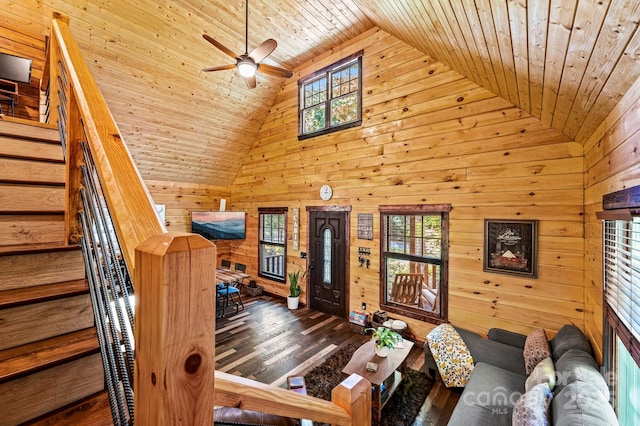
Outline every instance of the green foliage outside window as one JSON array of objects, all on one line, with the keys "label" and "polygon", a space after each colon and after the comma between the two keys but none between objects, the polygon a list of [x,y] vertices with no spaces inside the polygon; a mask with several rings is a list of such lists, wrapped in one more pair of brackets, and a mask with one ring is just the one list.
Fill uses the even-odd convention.
[{"label": "green foliage outside window", "polygon": [[355,55],[314,74],[311,80],[302,82],[300,86],[300,136],[317,134],[333,128],[339,129],[350,125],[359,125],[361,117],[361,52]]}]

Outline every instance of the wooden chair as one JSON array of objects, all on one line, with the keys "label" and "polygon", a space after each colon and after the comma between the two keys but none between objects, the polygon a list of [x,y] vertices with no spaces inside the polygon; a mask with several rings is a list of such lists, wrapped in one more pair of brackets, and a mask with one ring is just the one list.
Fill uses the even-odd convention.
[{"label": "wooden chair", "polygon": [[18,97],[18,84],[14,82],[6,80],[0,79],[0,114],[4,113],[2,107],[2,102],[6,102],[11,108],[11,115],[15,117],[15,104]]},{"label": "wooden chair", "polygon": [[416,306],[419,304],[423,278],[422,274],[415,273],[417,274],[396,274],[392,288],[390,299],[390,301],[407,305],[412,305]]},{"label": "wooden chair", "polygon": [[231,261],[226,259],[223,259],[221,262],[221,267],[224,269],[231,269]]},{"label": "wooden chair", "polygon": [[[239,304],[244,310],[244,306],[241,297],[241,290],[243,285],[244,277],[236,281],[230,283],[227,289],[228,294],[227,295],[233,303],[234,295],[237,300],[236,304]],[[235,263],[234,269],[236,273],[237,272],[246,273],[246,264]]]}]

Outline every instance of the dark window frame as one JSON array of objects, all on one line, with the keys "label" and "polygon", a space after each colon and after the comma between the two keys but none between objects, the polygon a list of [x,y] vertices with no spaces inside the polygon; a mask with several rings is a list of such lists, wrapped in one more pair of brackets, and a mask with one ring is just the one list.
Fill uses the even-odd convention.
[{"label": "dark window frame", "polygon": [[[263,278],[282,283],[286,283],[287,269],[286,270],[287,248],[288,208],[286,207],[271,207],[269,208],[258,208],[258,276]],[[278,275],[263,273],[262,257],[263,259],[262,252],[263,245],[279,246],[283,248],[283,271],[282,278]],[[263,222],[262,218],[264,214],[280,214],[284,215],[283,221],[284,225],[283,229],[284,233],[283,243],[276,243],[263,240]]]},{"label": "dark window frame", "polygon": [[[380,219],[380,290],[379,297],[381,310],[436,324],[440,324],[448,321],[448,265],[449,243],[449,213],[451,209],[451,204],[438,204],[424,205],[379,205]],[[441,269],[439,295],[440,308],[439,312],[430,312],[422,309],[387,301],[386,273],[386,258],[413,260],[429,263],[430,258],[426,257],[395,253],[386,251],[385,230],[386,216],[399,215],[431,215],[440,213],[442,221],[441,250],[441,257],[438,261]]]},{"label": "dark window frame", "polygon": [[[298,133],[298,140],[302,140],[354,127],[360,126],[362,122],[362,62],[363,50],[359,51],[331,65],[302,78],[298,82],[298,118],[299,122]],[[351,65],[354,61],[358,61],[358,78],[357,101],[357,117],[355,121],[333,126],[331,124],[331,101],[340,97],[333,98],[332,93],[331,74]],[[311,133],[303,134],[303,115],[306,110],[304,100],[304,86],[317,81],[323,78],[326,79],[327,98],[325,100],[325,126],[320,130]]]},{"label": "dark window frame", "polygon": [[[630,221],[640,216],[640,185],[623,190],[603,195],[603,211],[597,213],[597,218],[603,220],[603,269],[605,273],[607,268],[604,263],[608,247],[606,240],[606,224],[604,221],[611,220],[615,220]],[[603,289],[605,325],[611,327],[613,333],[619,336],[636,363],[640,366],[640,341],[636,338],[628,327],[619,317],[616,309],[609,304],[607,300],[606,287],[606,272],[603,279]],[[611,340],[605,341],[605,346],[611,344]],[[605,351],[610,348],[605,348]]]}]

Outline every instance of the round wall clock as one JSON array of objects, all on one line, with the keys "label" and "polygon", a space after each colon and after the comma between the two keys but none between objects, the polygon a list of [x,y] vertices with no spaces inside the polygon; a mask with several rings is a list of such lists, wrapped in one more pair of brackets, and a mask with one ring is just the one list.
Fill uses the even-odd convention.
[{"label": "round wall clock", "polygon": [[327,201],[331,199],[333,194],[333,192],[331,186],[324,184],[320,189],[320,196],[322,200]]}]

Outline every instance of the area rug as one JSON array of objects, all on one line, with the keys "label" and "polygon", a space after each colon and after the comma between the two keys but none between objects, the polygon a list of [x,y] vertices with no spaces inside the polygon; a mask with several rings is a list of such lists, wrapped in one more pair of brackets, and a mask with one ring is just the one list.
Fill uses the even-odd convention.
[{"label": "area rug", "polygon": [[[425,373],[408,368],[406,376],[400,386],[383,409],[380,424],[387,426],[396,426],[411,425],[418,414],[433,384],[432,379]],[[308,394],[326,400],[331,400],[331,392],[344,378],[341,372],[359,346],[350,344],[340,349],[325,360],[323,364],[316,367],[304,376]],[[314,425],[325,425],[322,423],[314,422]]]}]

